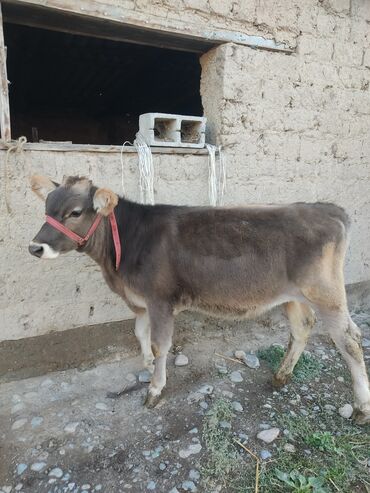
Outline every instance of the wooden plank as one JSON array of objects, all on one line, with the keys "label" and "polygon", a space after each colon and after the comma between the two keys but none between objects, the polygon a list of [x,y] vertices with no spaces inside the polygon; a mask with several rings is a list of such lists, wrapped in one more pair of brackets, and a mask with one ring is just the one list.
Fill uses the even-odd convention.
[{"label": "wooden plank", "polygon": [[4,39],[3,27],[2,10],[2,5],[0,2],[0,118],[1,138],[5,141],[11,141],[10,113],[9,104],[8,81],[7,75],[6,60],[6,49]]},{"label": "wooden plank", "polygon": [[[28,143],[24,144],[23,149],[25,151],[43,151],[66,152],[87,152],[110,153],[121,153],[122,146],[116,145],[100,145],[80,144],[60,143],[56,142],[54,143]],[[207,149],[177,148],[155,147],[151,147],[152,154],[168,154],[179,155],[183,154],[202,155],[207,155],[208,153]],[[124,146],[123,153],[135,153],[137,152],[135,148],[131,146]],[[8,148],[0,143],[0,150],[4,150]]]}]

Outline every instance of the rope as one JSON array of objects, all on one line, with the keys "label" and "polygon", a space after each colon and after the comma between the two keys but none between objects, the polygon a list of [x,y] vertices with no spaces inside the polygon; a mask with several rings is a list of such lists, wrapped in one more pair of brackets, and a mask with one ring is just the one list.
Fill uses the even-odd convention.
[{"label": "rope", "polygon": [[[221,146],[215,146],[210,144],[206,144],[207,149],[209,154],[208,164],[209,172],[209,200],[211,205],[215,207],[223,205],[225,192],[226,188],[226,165],[224,155],[223,155]],[[218,153],[218,170],[216,164],[216,153]]]},{"label": "rope", "polygon": [[124,168],[123,155],[123,151],[126,144],[132,146],[132,143],[128,142],[130,141],[125,141],[122,145],[120,154],[121,170],[121,180],[122,194],[125,195],[124,176]]},{"label": "rope", "polygon": [[6,209],[8,214],[11,214],[12,210],[10,205],[9,186],[9,157],[11,152],[18,153],[22,153],[24,145],[27,141],[26,137],[22,136],[20,138],[14,141],[8,141],[0,140],[0,144],[7,147],[6,158],[5,156],[3,175],[3,200],[5,203]]}]

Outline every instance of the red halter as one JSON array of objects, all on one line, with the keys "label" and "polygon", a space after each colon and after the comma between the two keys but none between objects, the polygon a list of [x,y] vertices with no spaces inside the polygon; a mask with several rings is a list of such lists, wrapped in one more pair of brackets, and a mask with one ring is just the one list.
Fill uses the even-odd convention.
[{"label": "red halter", "polygon": [[[65,226],[60,222],[48,215],[46,215],[46,222],[64,234],[72,240],[77,243],[79,247],[83,247],[86,244],[97,228],[102,218],[103,215],[97,214],[94,221],[88,231],[84,238],[80,236]],[[121,246],[118,232],[118,228],[114,212],[112,211],[109,215],[116,257],[116,263],[115,267],[117,271],[120,265],[121,255]]]}]

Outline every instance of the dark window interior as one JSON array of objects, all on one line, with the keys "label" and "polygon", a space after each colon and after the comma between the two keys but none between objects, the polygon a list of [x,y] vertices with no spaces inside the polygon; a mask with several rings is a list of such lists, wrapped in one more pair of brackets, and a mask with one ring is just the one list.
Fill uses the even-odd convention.
[{"label": "dark window interior", "polygon": [[203,112],[200,95],[200,73],[199,54],[95,38],[6,23],[4,27],[9,85],[12,134],[14,139],[24,134],[29,141],[70,141],[83,144],[121,144],[126,140],[132,141],[138,129],[138,118],[140,114],[150,112],[174,113],[201,116]]}]

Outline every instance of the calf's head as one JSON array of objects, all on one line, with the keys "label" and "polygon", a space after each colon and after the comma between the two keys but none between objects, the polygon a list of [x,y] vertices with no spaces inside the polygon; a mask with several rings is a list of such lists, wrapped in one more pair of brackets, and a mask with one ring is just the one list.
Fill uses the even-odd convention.
[{"label": "calf's head", "polygon": [[[46,177],[35,175],[30,179],[32,189],[45,203],[46,215],[57,221],[72,232],[82,237],[86,235],[95,219],[97,214],[107,217],[118,203],[118,196],[110,190],[93,186],[91,181],[82,177],[64,177],[61,185]],[[28,249],[31,254],[44,259],[55,259],[59,254],[68,252],[79,248],[78,243],[57,229],[46,221],[30,244]]]}]

